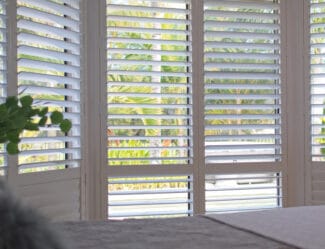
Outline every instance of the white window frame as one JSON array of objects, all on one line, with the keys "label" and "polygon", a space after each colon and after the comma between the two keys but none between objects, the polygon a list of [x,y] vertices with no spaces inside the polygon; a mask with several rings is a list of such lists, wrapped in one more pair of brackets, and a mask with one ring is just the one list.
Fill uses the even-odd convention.
[{"label": "white window frame", "polygon": [[[87,147],[91,148],[85,155],[84,171],[88,172],[86,177],[88,184],[87,193],[93,198],[86,197],[87,214],[84,218],[91,219],[107,219],[106,201],[107,179],[108,174],[115,177],[127,175],[135,176],[164,174],[179,174],[183,175],[194,174],[194,214],[201,214],[205,212],[204,180],[205,174],[221,174],[262,172],[281,172],[282,176],[283,206],[285,207],[309,204],[305,191],[308,187],[307,160],[306,140],[308,121],[304,116],[308,108],[306,101],[306,88],[308,88],[309,71],[306,65],[310,65],[308,59],[304,55],[308,50],[306,43],[309,35],[303,32],[306,22],[304,18],[308,13],[308,0],[281,0],[281,57],[282,103],[282,161],[277,163],[260,163],[255,166],[242,164],[238,165],[232,164],[225,164],[218,167],[209,166],[202,170],[198,162],[204,161],[204,148],[199,144],[204,144],[203,129],[194,130],[194,152],[197,156],[194,160],[194,165],[193,169],[183,166],[172,168],[167,166],[162,169],[154,171],[148,167],[136,167],[136,169],[119,169],[107,166],[106,150],[102,150],[106,141],[106,131],[103,126],[106,112],[100,112],[91,107],[96,106],[105,107],[106,93],[103,88],[105,75],[100,77],[94,73],[90,74],[91,69],[105,74],[106,58],[101,53],[106,51],[104,39],[105,33],[105,20],[97,20],[100,24],[99,39],[86,33],[90,43],[99,45],[96,50],[88,48],[87,62],[94,66],[87,68],[87,82],[97,82],[96,90],[87,93],[86,114],[90,115],[87,110],[95,110],[96,114],[91,114],[98,121],[89,123],[90,117],[86,118],[88,127]],[[202,28],[203,22],[203,1],[192,0],[192,8],[197,11],[192,11],[192,36],[196,38],[192,41],[193,51],[193,58],[203,58],[203,32]],[[203,113],[198,112],[204,106],[203,93],[203,84],[194,84],[193,112],[194,127],[202,127],[204,123]],[[105,0],[86,1],[88,11],[87,20],[88,28],[92,27],[95,17],[104,16]],[[193,82],[203,80],[203,60],[193,60]],[[95,56],[88,56],[95,53],[100,54],[96,61]],[[101,100],[95,104],[90,100]],[[95,166],[97,174],[93,171]],[[96,195],[98,199],[94,202]],[[100,148],[98,140],[102,146]]]}]

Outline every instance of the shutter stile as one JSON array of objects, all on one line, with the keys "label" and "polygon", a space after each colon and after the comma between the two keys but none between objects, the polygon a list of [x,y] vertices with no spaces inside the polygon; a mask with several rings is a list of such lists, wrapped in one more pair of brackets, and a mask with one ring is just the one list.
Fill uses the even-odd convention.
[{"label": "shutter stile", "polygon": [[[7,64],[6,66],[7,60],[6,58],[7,54],[7,26],[6,21],[7,23],[6,16],[6,0],[1,0],[0,3],[0,103],[4,102],[7,95],[7,75],[6,77]],[[6,175],[7,167],[7,156],[5,152],[5,146],[4,144],[0,144],[0,176]]]},{"label": "shutter stile", "polygon": [[62,169],[74,167],[79,167],[80,153],[80,38],[79,1],[51,1],[19,0],[17,7],[18,18],[17,23],[18,31],[17,38],[18,46],[17,50],[18,60],[18,94],[29,94],[34,96],[34,106],[48,106],[50,111],[58,110],[63,112],[65,117],[72,121],[72,128],[69,134],[62,134],[58,127],[49,127],[41,128],[39,132],[24,132],[21,145],[21,152],[19,156],[19,173],[24,173]]},{"label": "shutter stile", "polygon": [[279,4],[273,1],[204,1],[204,46],[205,56],[204,61],[205,83],[205,159],[207,164],[251,162],[272,162],[281,161],[281,116],[280,75],[280,45]]}]

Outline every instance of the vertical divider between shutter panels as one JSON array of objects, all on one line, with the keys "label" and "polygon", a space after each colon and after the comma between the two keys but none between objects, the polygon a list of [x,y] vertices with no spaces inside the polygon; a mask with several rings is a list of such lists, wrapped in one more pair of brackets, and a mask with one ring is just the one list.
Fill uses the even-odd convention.
[{"label": "vertical divider between shutter panels", "polygon": [[107,207],[108,201],[108,189],[107,170],[108,166],[107,155],[107,108],[107,85],[106,81],[107,71],[107,55],[106,48],[107,50],[106,37],[106,1],[100,1],[99,18],[99,37],[98,35],[99,43],[99,59],[100,73],[99,71],[100,78],[98,83],[99,87],[100,103],[99,101],[100,109],[100,128],[99,133],[101,139],[100,142],[100,146],[101,170],[99,179],[101,184],[100,188],[102,192],[101,195],[102,200],[100,203],[101,207],[100,214],[100,218],[107,219],[108,215]]},{"label": "vertical divider between shutter panels", "polygon": [[[7,95],[7,61],[8,50],[7,33],[7,26],[8,24],[6,20],[7,18],[6,0],[1,0],[0,3],[0,11],[1,15],[0,17],[1,21],[2,35],[0,39],[1,43],[0,45],[1,47],[1,53],[0,51],[1,59],[1,66],[0,79],[1,77],[0,84],[0,103],[2,103],[5,99]],[[0,177],[7,177],[7,169],[8,171],[7,159],[8,155],[5,151],[5,145],[1,143],[0,148]]]},{"label": "vertical divider between shutter panels", "polygon": [[288,124],[287,115],[288,111],[287,106],[288,108],[287,102],[286,95],[288,91],[287,86],[287,46],[289,46],[287,39],[287,5],[287,1],[280,1],[280,18],[281,26],[280,31],[282,35],[281,38],[281,83],[282,81],[281,88],[281,95],[282,111],[281,115],[282,125],[282,144],[283,148],[282,149],[283,153],[282,160],[282,183],[283,187],[282,189],[284,198],[283,199],[283,206],[287,206],[288,184],[288,171],[287,167],[288,157]]},{"label": "vertical divider between shutter panels", "polygon": [[[87,80],[86,82],[87,70],[86,71],[87,62],[86,64],[87,58],[84,53],[81,53],[81,59],[80,63],[81,71],[81,84],[80,91],[81,107],[80,120],[81,126],[80,137],[80,141],[83,145],[81,149],[81,155],[82,159],[80,163],[80,218],[84,221],[87,217],[87,204],[86,193],[87,195],[86,172],[85,155],[87,155],[86,151],[88,150],[86,135],[86,128],[85,124],[86,122],[85,105],[85,101],[87,98]],[[86,4],[86,0],[81,0],[80,9],[80,13],[81,25],[80,29],[81,35],[81,50],[86,48],[86,41],[85,37],[86,31],[86,23],[85,23],[87,11],[86,10],[87,5]]]},{"label": "vertical divider between shutter panels", "polygon": [[105,47],[105,20],[104,22],[106,7],[104,0],[83,0],[84,16],[84,54],[83,77],[84,75],[85,92],[83,101],[84,111],[83,119],[84,123],[84,136],[85,146],[82,165],[84,178],[85,187],[83,189],[85,192],[83,219],[94,220],[107,219],[107,181],[106,130],[106,86],[105,81],[106,70]]},{"label": "vertical divider between shutter panels", "polygon": [[[7,45],[8,43],[7,52],[8,55],[7,60],[7,68],[11,70],[7,70],[7,96],[17,95],[17,0],[8,0],[7,3]],[[8,165],[8,181],[10,185],[14,188],[18,186],[18,156],[16,155],[14,156],[8,156],[7,167]]]},{"label": "vertical divider between shutter panels", "polygon": [[304,133],[304,100],[303,49],[303,41],[302,37],[303,33],[302,29],[304,24],[303,7],[304,0],[287,0],[286,12],[286,45],[287,43],[285,54],[286,52],[286,86],[287,92],[284,94],[286,98],[287,138],[287,171],[286,171],[288,179],[287,186],[288,191],[287,196],[287,206],[291,206],[304,205],[304,160],[304,148],[305,140],[303,135]]},{"label": "vertical divider between shutter panels", "polygon": [[193,133],[194,149],[194,158],[193,162],[194,172],[194,214],[200,214],[205,213],[205,171],[204,140],[204,126],[205,128],[204,119],[204,60],[203,62],[204,54],[204,0],[200,1],[192,0],[192,36],[193,80],[193,125],[194,129]]},{"label": "vertical divider between shutter panels", "polygon": [[311,131],[310,119],[311,115],[311,111],[310,107],[311,101],[309,97],[310,95],[310,0],[304,0],[303,13],[304,17],[303,36],[303,51],[304,85],[305,92],[304,97],[305,102],[304,111],[304,120],[305,130],[303,134],[305,137],[305,145],[304,149],[305,151],[304,155],[305,159],[304,161],[305,165],[304,164],[305,186],[305,191],[304,195],[305,205],[312,205],[312,173],[311,150],[312,152],[311,145],[312,140],[310,131]]}]

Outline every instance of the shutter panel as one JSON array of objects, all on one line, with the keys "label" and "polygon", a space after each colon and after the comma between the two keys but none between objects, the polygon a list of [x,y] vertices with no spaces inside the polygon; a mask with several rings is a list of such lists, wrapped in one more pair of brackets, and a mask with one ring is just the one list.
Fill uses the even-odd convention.
[{"label": "shutter panel", "polygon": [[280,83],[280,46],[279,5],[272,0],[268,1],[212,1],[206,0],[204,6],[204,16],[205,22],[204,26],[205,56],[204,61],[205,81],[205,155],[207,164],[224,163],[255,162],[273,162],[281,160],[281,156]]},{"label": "shutter panel", "polygon": [[310,3],[310,137],[311,151],[310,149],[311,170],[310,174],[311,180],[311,194],[309,198],[312,204],[318,205],[325,204],[325,172],[324,168],[325,154],[325,82],[324,78],[325,68],[325,37],[324,33],[325,21],[325,2],[320,0],[311,0]]},{"label": "shutter panel", "polygon": [[310,69],[311,71],[311,84],[310,89],[311,93],[311,129],[312,161],[325,161],[325,111],[325,79],[324,81],[325,66],[324,62],[325,56],[325,37],[324,33],[325,17],[324,5],[323,1],[311,1],[310,28],[310,35],[311,63]]},{"label": "shutter panel", "polygon": [[[7,95],[7,86],[6,71],[7,67],[6,62],[7,62],[6,58],[7,54],[6,55],[7,47],[7,41],[6,36],[7,38],[6,13],[6,0],[1,0],[0,3],[0,62],[0,103],[4,102]],[[7,163],[5,149],[4,144],[0,144],[0,176],[2,176],[6,174],[6,169]]]},{"label": "shutter panel", "polygon": [[166,177],[154,177],[132,178],[117,178],[109,179],[109,210],[110,218],[147,218],[159,216],[168,217],[190,215],[194,212],[190,207],[192,206],[192,201],[189,197],[192,192],[192,182],[191,178],[179,176],[170,176]]},{"label": "shutter panel", "polygon": [[206,213],[216,213],[233,212],[244,211],[261,210],[282,207],[282,188],[281,181],[282,183],[281,175],[277,173],[265,173],[261,174],[239,174],[217,175],[206,175]]},{"label": "shutter panel", "polygon": [[[108,163],[110,167],[117,167],[126,172],[125,178],[116,178],[110,174],[109,189],[109,217],[130,216],[149,216],[181,214],[187,215],[190,211],[188,207],[189,203],[190,189],[182,186],[182,195],[179,199],[174,191],[173,169],[170,170],[170,176],[163,176],[159,173],[167,164],[171,169],[173,165],[187,165],[192,164],[193,153],[192,148],[192,109],[190,20],[188,20],[190,13],[188,0],[164,1],[149,0],[143,1],[124,1],[108,0],[107,4],[108,80],[108,116],[107,120],[108,146]],[[147,166],[148,170],[154,165],[156,174],[163,177],[164,184],[159,177],[145,177],[148,173],[145,168],[141,173],[128,176],[126,166],[132,167]],[[165,198],[170,190],[170,197],[163,202],[181,202],[181,209],[174,209],[173,205],[165,204],[159,213],[149,206],[161,203],[161,198]],[[125,199],[132,198],[123,194],[129,192],[133,197],[131,203],[124,204]],[[150,202],[139,194],[144,191],[151,198]],[[124,206],[127,206],[127,213],[122,212]],[[114,186],[118,186],[119,191],[115,190]],[[133,185],[136,190],[129,190]],[[184,179],[190,177],[186,175]]]},{"label": "shutter panel", "polygon": [[[281,161],[281,103],[280,60],[280,18],[279,14],[280,6],[278,1],[245,1],[241,0],[219,1],[204,0],[204,56],[205,150],[205,164],[209,173],[205,177],[205,206],[206,212],[229,212],[268,209],[282,206],[282,181],[281,172],[268,172],[264,165]],[[235,168],[234,165],[242,164],[241,168]],[[224,170],[228,167],[233,169]],[[264,166],[265,172],[261,171]]]},{"label": "shutter panel", "polygon": [[80,152],[80,52],[79,5],[78,1],[68,1],[63,0],[55,1],[46,0],[42,1],[30,0],[19,0],[17,6],[18,22],[17,20],[18,34],[17,40],[18,44],[18,91],[20,95],[29,94],[33,96],[35,106],[48,106],[50,111],[57,110],[62,111],[66,117],[72,121],[73,126],[69,134],[62,134],[57,127],[49,127],[42,129],[38,132],[24,132],[21,145],[21,152],[19,156],[19,173],[62,169],[79,166]]}]

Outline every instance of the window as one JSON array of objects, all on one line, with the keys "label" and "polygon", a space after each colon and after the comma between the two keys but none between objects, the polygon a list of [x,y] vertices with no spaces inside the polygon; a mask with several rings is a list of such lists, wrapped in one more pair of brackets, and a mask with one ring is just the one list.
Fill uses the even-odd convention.
[{"label": "window", "polygon": [[[109,217],[127,217],[192,214],[195,206],[193,196],[201,195],[201,202],[206,202],[205,212],[220,212],[236,210],[269,208],[281,206],[281,168],[277,173],[266,169],[264,174],[258,174],[252,170],[262,168],[265,163],[281,161],[281,126],[280,27],[279,4],[273,1],[258,3],[254,1],[204,1],[204,22],[200,23],[204,29],[204,46],[195,48],[204,51],[202,58],[192,58],[193,27],[191,1],[157,1],[153,0],[141,1],[120,1],[108,0],[107,5],[107,88],[108,110],[107,126],[108,144],[108,162],[109,168],[108,173]],[[241,173],[251,170],[252,174],[223,174],[219,166],[246,163]],[[194,84],[204,87],[204,105],[193,109],[193,99],[203,97],[193,91]],[[204,61],[204,73],[197,82],[193,81],[193,71],[202,69],[193,67],[193,59]],[[199,144],[201,151],[195,151],[193,143],[199,143],[193,133],[204,134],[204,144]],[[204,125],[194,128],[193,117],[199,117],[197,113],[204,113]],[[173,184],[180,166],[188,165],[185,170],[189,174],[180,176],[179,184]],[[194,185],[205,185],[205,189],[193,190]],[[176,191],[180,195],[178,200],[172,194]],[[199,179],[199,175],[205,176],[205,180]],[[207,174],[207,166],[212,174]],[[169,197],[162,197],[169,192]],[[200,160],[192,161],[199,156]]]},{"label": "window", "polygon": [[307,204],[324,204],[325,180],[324,161],[324,82],[323,62],[325,1],[321,0],[142,0],[20,0],[0,1],[0,57],[2,61],[0,73],[0,102],[5,96],[30,94],[35,97],[35,105],[61,110],[74,123],[70,134],[63,134],[53,127],[47,127],[38,132],[25,132],[22,137],[21,154],[16,157],[7,156],[0,146],[0,175],[4,175],[16,185],[18,191],[55,216],[62,211],[61,217],[87,218],[162,217],[188,216],[195,214],[255,210]]}]

